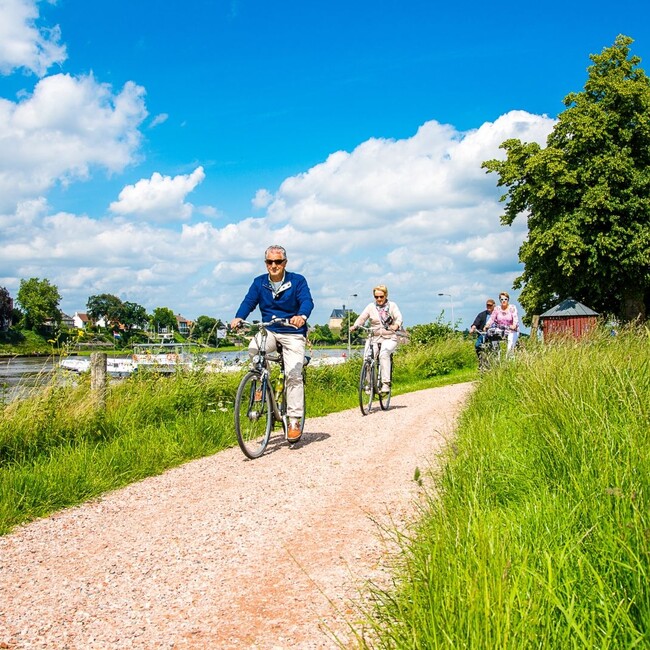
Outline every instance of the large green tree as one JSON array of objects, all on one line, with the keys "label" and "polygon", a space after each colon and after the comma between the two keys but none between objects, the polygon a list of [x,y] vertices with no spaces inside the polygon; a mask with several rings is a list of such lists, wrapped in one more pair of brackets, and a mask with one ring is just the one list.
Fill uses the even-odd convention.
[{"label": "large green tree", "polygon": [[174,313],[170,308],[162,307],[158,307],[154,309],[149,322],[154,332],[159,332],[164,331],[171,333],[179,327]]},{"label": "large green tree", "polygon": [[500,218],[503,225],[511,225],[517,217],[528,219],[528,235],[518,253],[525,270],[514,282],[515,289],[523,287],[519,299],[526,312],[527,321],[554,305],[558,300],[571,296],[602,313],[613,313],[626,320],[646,317],[650,295],[650,80],[639,66],[640,57],[630,55],[631,38],[619,35],[612,46],[592,56],[584,91],[567,95],[564,101],[565,107],[547,140],[545,147],[511,138],[500,145],[507,153],[506,159],[485,161],[482,167],[499,175],[498,186],[507,186],[505,214]]},{"label": "large green tree", "polygon": [[309,332],[309,339],[315,344],[331,344],[335,342],[336,338],[327,324],[323,325],[316,324]]},{"label": "large green tree", "polygon": [[107,328],[111,328],[119,324],[123,309],[123,304],[120,298],[111,294],[100,294],[89,297],[86,305],[88,316],[95,322],[103,318]]},{"label": "large green tree", "polygon": [[223,323],[219,320],[205,315],[201,315],[195,320],[191,333],[191,339],[216,347],[218,347],[218,329],[223,328]]},{"label": "large green tree", "polygon": [[62,317],[59,305],[61,298],[57,287],[53,285],[46,279],[32,278],[28,280],[21,279],[16,301],[21,305],[24,315],[24,324],[27,329],[38,330],[42,328],[45,322],[50,321],[59,326]]},{"label": "large green tree", "polygon": [[121,309],[119,312],[119,322],[124,325],[127,329],[137,329],[141,330],[145,328],[149,320],[149,317],[144,307],[136,303],[128,301],[125,301],[122,305]]}]

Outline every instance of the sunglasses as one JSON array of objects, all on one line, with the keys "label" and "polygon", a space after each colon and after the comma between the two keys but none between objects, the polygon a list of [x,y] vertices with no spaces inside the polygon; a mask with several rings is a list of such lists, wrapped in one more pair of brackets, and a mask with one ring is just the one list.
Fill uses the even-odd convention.
[{"label": "sunglasses", "polygon": [[510,300],[506,297],[501,297],[500,300],[501,302]]},{"label": "sunglasses", "polygon": [[376,299],[381,299],[385,298],[385,296],[384,294],[380,294],[380,295],[375,294],[374,297]]},{"label": "sunglasses", "polygon": [[267,266],[278,265],[282,265],[288,260],[284,259],[267,259],[266,258],[265,263]]}]

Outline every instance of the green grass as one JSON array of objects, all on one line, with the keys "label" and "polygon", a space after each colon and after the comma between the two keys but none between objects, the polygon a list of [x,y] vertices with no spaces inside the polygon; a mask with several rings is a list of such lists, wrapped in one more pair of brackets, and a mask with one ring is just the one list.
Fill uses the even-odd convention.
[{"label": "green grass", "polygon": [[[8,533],[15,526],[97,496],[104,492],[161,472],[192,459],[209,455],[236,444],[233,426],[233,405],[240,374],[195,372],[163,377],[135,375],[124,382],[110,382],[105,410],[97,412],[94,407],[87,375],[74,385],[60,385],[56,378],[48,387],[33,392],[31,396],[4,406],[0,423],[0,534]],[[429,346],[424,350],[417,346],[403,347],[396,356],[394,384],[395,394],[476,377],[474,352],[469,342],[454,338]],[[315,417],[358,405],[357,390],[361,360],[356,359],[341,365],[307,369],[307,417]]]},{"label": "green grass", "polygon": [[48,342],[47,338],[37,333],[30,330],[19,330],[11,327],[8,331],[0,332],[0,356],[29,355],[48,355],[52,353],[54,349],[52,343]]},{"label": "green grass", "polygon": [[484,377],[463,414],[457,436],[440,471],[435,474],[426,512],[410,539],[402,538],[402,553],[395,572],[395,589],[375,592],[376,609],[366,613],[364,646],[379,648],[650,648],[650,339],[647,329],[629,330],[615,337],[600,334],[589,341],[533,348]]}]

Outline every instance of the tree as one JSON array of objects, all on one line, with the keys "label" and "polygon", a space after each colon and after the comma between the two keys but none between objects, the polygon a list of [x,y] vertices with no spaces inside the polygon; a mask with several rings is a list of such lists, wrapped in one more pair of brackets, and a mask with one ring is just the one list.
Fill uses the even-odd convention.
[{"label": "tree", "polygon": [[0,330],[4,330],[8,329],[12,322],[13,308],[13,302],[8,290],[4,287],[0,287]]},{"label": "tree", "polygon": [[[358,314],[352,310],[346,310],[345,316],[342,320],[339,335],[340,340],[347,342],[348,338],[348,331],[350,326],[353,325],[358,316]],[[362,330],[355,330],[350,332],[350,342],[356,344],[360,343],[364,338],[366,333]]]},{"label": "tree", "polygon": [[21,280],[17,295],[17,299],[24,312],[24,321],[26,329],[39,330],[49,320],[59,325],[61,321],[61,313],[59,305],[61,299],[58,289],[46,279],[31,278],[27,280]]},{"label": "tree", "polygon": [[192,339],[199,341],[208,345],[213,345],[214,347],[218,347],[218,339],[217,330],[223,326],[220,320],[205,315],[201,315],[196,320],[192,329],[191,335]]},{"label": "tree", "polygon": [[123,309],[123,303],[119,297],[109,294],[102,294],[89,297],[86,305],[88,316],[95,322],[103,318],[107,328],[112,328],[119,324]]},{"label": "tree", "polygon": [[309,332],[309,339],[315,344],[331,344],[335,342],[336,338],[327,324],[323,325],[316,324]]},{"label": "tree", "polygon": [[175,314],[171,309],[163,307],[159,307],[154,310],[149,322],[155,332],[165,332],[172,333],[177,327],[177,322]]},{"label": "tree", "polygon": [[125,301],[122,305],[119,315],[119,322],[124,325],[127,329],[144,329],[149,320],[149,317],[144,307],[136,303]]},{"label": "tree", "polygon": [[499,174],[498,186],[507,186],[505,215],[501,217],[501,224],[511,225],[518,216],[527,217],[529,233],[518,253],[525,270],[514,282],[514,288],[523,288],[519,299],[526,312],[525,322],[530,323],[532,315],[541,313],[561,299],[573,297],[602,313],[614,313],[625,320],[646,316],[650,299],[650,80],[639,66],[640,58],[630,55],[631,38],[619,34],[613,46],[589,57],[592,61],[583,93],[570,93],[564,100],[565,108],[548,139],[545,147],[511,138],[500,145],[507,153],[506,161],[490,160],[483,163],[483,168]]}]

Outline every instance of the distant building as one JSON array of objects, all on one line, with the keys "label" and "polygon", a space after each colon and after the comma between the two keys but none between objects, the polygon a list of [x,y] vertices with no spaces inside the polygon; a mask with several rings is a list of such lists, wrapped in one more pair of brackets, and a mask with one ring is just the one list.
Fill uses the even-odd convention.
[{"label": "distant building", "polygon": [[175,317],[176,317],[178,332],[183,336],[188,336],[192,327],[193,323],[185,318],[179,314],[176,314]]},{"label": "distant building", "polygon": [[78,329],[82,330],[90,323],[89,318],[86,313],[78,312],[76,311],[73,317],[73,325]]},{"label": "distant building", "polygon": [[540,315],[540,326],[545,341],[559,336],[571,336],[579,338],[596,327],[599,314],[572,298],[568,298]]},{"label": "distant building", "polygon": [[66,328],[71,329],[75,326],[73,317],[72,317],[68,315],[63,312],[61,312],[61,324],[66,327]]},{"label": "distant building", "polygon": [[333,309],[328,322],[328,326],[333,333],[337,333],[341,330],[343,323],[347,316],[348,311],[344,304],[342,309]]},{"label": "distant building", "polygon": [[87,313],[81,312],[76,311],[73,317],[73,326],[79,329],[84,330],[87,326],[95,324],[100,327],[104,327],[106,326],[104,318],[101,318],[95,323],[91,320]]}]

